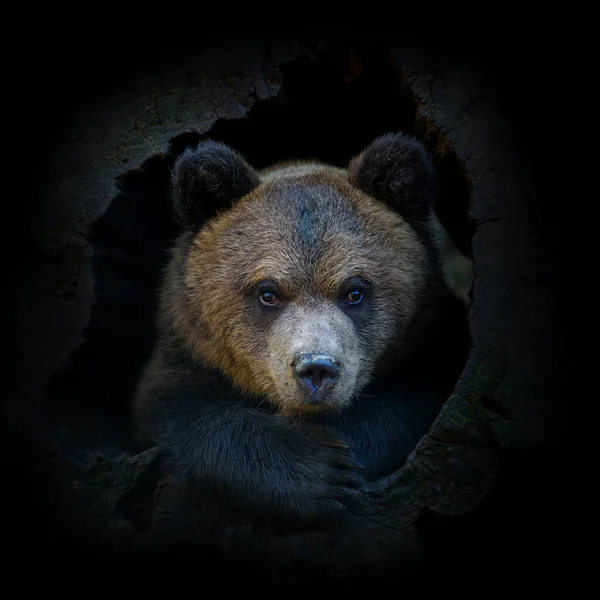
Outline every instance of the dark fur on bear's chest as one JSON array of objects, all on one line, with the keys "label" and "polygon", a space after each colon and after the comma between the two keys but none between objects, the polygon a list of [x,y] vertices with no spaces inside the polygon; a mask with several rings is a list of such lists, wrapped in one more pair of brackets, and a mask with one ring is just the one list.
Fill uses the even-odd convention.
[{"label": "dark fur on bear's chest", "polygon": [[362,473],[367,481],[373,481],[401,467],[408,455],[428,431],[462,371],[471,345],[466,318],[466,310],[461,303],[449,298],[446,304],[440,307],[431,336],[421,350],[409,360],[396,361],[390,356],[386,371],[374,379],[368,387],[353,403],[349,408],[337,413],[326,413],[315,415],[309,421],[325,427],[333,427],[342,432],[351,446],[353,455],[362,468]]},{"label": "dark fur on bear's chest", "polygon": [[427,432],[439,411],[443,401],[435,385],[415,386],[399,384],[379,395],[364,393],[348,408],[338,413],[325,414],[313,417],[310,421],[325,427],[333,427],[341,432],[350,445],[352,455],[361,467],[361,472],[366,481],[374,481],[398,469],[418,442]]}]

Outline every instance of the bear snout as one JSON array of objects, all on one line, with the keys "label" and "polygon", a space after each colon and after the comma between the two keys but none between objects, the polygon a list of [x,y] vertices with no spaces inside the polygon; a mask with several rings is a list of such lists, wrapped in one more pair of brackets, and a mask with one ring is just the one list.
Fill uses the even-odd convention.
[{"label": "bear snout", "polygon": [[315,403],[323,402],[328,394],[331,388],[337,381],[341,368],[340,364],[332,357],[327,355],[313,354],[300,354],[292,363],[292,368],[294,373],[305,389],[308,395],[308,402]]}]

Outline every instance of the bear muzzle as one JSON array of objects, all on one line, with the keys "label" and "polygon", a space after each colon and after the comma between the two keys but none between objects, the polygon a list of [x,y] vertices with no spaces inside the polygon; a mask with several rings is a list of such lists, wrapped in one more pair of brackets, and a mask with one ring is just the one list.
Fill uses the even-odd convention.
[{"label": "bear muzzle", "polygon": [[332,388],[337,381],[341,370],[341,365],[332,357],[328,355],[318,354],[300,354],[294,360],[291,365],[294,373],[301,384],[306,394],[306,402],[310,404],[316,404],[326,402]]}]

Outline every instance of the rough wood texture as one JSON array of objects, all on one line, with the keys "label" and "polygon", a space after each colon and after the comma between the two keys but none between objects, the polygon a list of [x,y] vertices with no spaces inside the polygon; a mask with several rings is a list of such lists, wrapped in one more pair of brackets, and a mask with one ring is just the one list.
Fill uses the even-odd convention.
[{"label": "rough wood texture", "polygon": [[[480,552],[469,546],[499,536],[501,525],[515,519],[517,530],[536,514],[536,506],[504,490],[528,477],[544,486],[549,454],[537,463],[530,457],[555,439],[558,378],[557,282],[551,261],[552,237],[541,199],[535,195],[527,156],[522,156],[514,120],[505,115],[504,92],[497,80],[472,58],[416,48],[392,39],[389,55],[360,50],[363,38],[345,45],[332,39],[288,38],[282,36],[211,45],[210,51],[189,52],[182,60],[145,69],[119,88],[109,90],[85,108],[72,112],[41,162],[32,208],[24,210],[28,226],[19,241],[24,250],[15,269],[13,294],[8,305],[6,404],[11,455],[21,457],[15,462],[14,479],[23,482],[28,508],[14,544],[57,556],[76,556],[85,550],[120,559],[132,554],[163,561],[162,553],[189,544],[203,561],[245,558],[249,565],[287,581],[309,574],[353,576],[375,573],[380,577],[423,568],[451,571],[460,564],[457,552],[473,561]],[[148,242],[160,231],[166,241],[171,233],[163,215],[165,179],[172,156],[203,134],[233,136],[251,152],[259,130],[242,122],[270,123],[274,131],[282,124],[269,116],[281,104],[291,114],[289,138],[295,138],[292,97],[308,91],[292,87],[315,61],[326,61],[338,78],[334,86],[373,85],[382,74],[370,65],[384,58],[398,76],[395,88],[375,90],[385,105],[387,93],[396,95],[398,118],[356,113],[354,122],[326,120],[314,126],[326,138],[337,137],[352,124],[347,140],[336,140],[349,153],[378,128],[410,128],[428,142],[442,169],[448,167],[448,194],[465,183],[453,181],[461,171],[472,187],[468,192],[474,223],[459,233],[468,245],[472,226],[476,279],[469,321],[474,344],[466,370],[433,427],[400,471],[373,486],[361,509],[343,531],[315,532],[266,539],[243,524],[222,523],[213,512],[172,493],[167,480],[160,482],[148,509],[148,491],[128,503],[141,502],[147,511],[133,524],[113,514],[116,503],[139,482],[154,453],[134,454],[115,411],[105,414],[101,402],[113,394],[110,378],[127,377],[127,346],[135,343],[136,329],[127,330],[128,313],[123,313],[123,336],[110,345],[102,335],[101,300],[118,308],[122,298],[151,289],[155,271],[141,267],[159,258],[161,249]],[[320,80],[302,102],[328,105]],[[507,487],[493,492],[500,464],[505,464]],[[146,226],[142,200],[132,201],[135,194],[156,205]],[[486,496],[497,500],[478,521],[477,511]],[[476,508],[474,520],[442,521],[446,516],[466,514]],[[94,289],[92,268],[96,263],[104,291]],[[73,364],[79,365],[80,383],[69,385]],[[88,398],[81,397],[85,379],[95,382]],[[108,239],[125,240],[121,248],[101,246]],[[275,148],[259,157],[266,162],[279,154]],[[310,153],[310,140],[305,138],[298,151]],[[104,262],[94,262],[90,239]],[[123,289],[123,281],[135,281],[138,288]],[[533,521],[536,539],[543,528]],[[331,158],[342,158],[331,145]],[[395,105],[381,114],[394,115]],[[479,558],[478,568],[491,567]]]}]

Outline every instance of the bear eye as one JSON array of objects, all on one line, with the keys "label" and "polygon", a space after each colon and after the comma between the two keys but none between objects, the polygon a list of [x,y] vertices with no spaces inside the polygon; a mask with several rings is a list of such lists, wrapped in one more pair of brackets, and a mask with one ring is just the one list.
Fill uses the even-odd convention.
[{"label": "bear eye", "polygon": [[268,306],[274,306],[279,304],[279,301],[277,297],[273,292],[265,290],[261,292],[260,296],[260,300],[263,305]]},{"label": "bear eye", "polygon": [[345,300],[347,304],[351,304],[354,305],[358,304],[362,301],[364,297],[363,293],[360,290],[357,289],[350,291],[346,296]]}]

